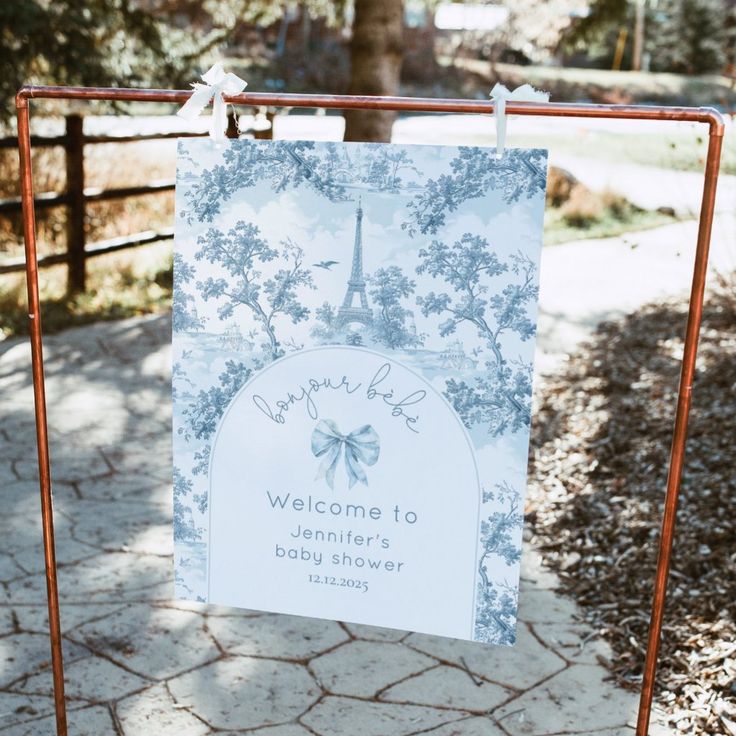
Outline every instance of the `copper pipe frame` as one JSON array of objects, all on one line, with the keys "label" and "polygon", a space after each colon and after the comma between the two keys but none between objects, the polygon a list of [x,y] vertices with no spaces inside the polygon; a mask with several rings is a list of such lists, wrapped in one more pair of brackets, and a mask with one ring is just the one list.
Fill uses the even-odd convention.
[{"label": "copper pipe frame", "polygon": [[[704,175],[704,186],[678,396],[655,579],[648,640],[635,736],[647,736],[648,732],[673,542],[701,320],[724,126],[722,114],[711,108],[508,102],[506,109],[508,114],[528,116],[687,121],[708,124],[709,143]],[[29,99],[75,99],[144,102],[185,103],[192,90],[23,86],[16,97],[22,205],[25,246],[37,442],[55,704],[57,736],[68,736],[65,707],[62,647],[54,535],[42,344],[42,332],[39,297],[29,122]],[[256,93],[244,93],[226,98],[229,103],[256,106],[388,110],[392,111],[493,114],[493,102],[449,99]]]}]

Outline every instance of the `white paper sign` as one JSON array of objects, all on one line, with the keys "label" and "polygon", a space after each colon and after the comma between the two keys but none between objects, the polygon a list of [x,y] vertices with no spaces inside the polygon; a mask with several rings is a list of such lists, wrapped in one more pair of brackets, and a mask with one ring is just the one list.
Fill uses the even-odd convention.
[{"label": "white paper sign", "polygon": [[514,644],[523,503],[530,417],[532,363],[547,153],[537,150],[510,150],[498,161],[492,149],[364,144],[188,140],[179,142],[174,311],[174,524],[176,596],[220,604],[356,622],[500,644]]}]

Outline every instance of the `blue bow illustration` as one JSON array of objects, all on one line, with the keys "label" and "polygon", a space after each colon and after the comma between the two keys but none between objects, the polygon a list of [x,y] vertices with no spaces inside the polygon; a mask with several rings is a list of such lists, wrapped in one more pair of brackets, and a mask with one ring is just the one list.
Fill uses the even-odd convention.
[{"label": "blue bow illustration", "polygon": [[341,434],[335,422],[331,420],[321,420],[313,431],[311,439],[311,450],[316,457],[324,457],[319,468],[316,479],[325,478],[330,488],[334,489],[334,478],[343,445],[344,447],[345,465],[349,480],[350,489],[358,481],[368,485],[367,477],[361,463],[371,466],[377,462],[380,450],[379,436],[370,425],[365,425],[346,435]]}]

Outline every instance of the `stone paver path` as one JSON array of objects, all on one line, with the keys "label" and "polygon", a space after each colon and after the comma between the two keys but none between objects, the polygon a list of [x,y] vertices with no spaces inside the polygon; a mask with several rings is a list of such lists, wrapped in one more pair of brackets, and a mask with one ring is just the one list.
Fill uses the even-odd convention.
[{"label": "stone paver path", "polygon": [[[609,650],[576,621],[576,606],[554,594],[555,578],[540,567],[538,556],[530,550],[525,554],[518,645],[512,650],[391,630],[172,601],[169,360],[169,318],[156,316],[71,330],[46,340],[47,376],[58,554],[71,734],[179,735],[255,733],[271,736],[394,736],[424,733],[446,736],[501,734],[631,734],[637,696],[614,687],[600,663]],[[0,381],[3,408],[0,435],[0,490],[4,511],[0,521],[0,735],[53,734],[53,709],[29,371],[29,348],[24,340],[1,346]]]}]

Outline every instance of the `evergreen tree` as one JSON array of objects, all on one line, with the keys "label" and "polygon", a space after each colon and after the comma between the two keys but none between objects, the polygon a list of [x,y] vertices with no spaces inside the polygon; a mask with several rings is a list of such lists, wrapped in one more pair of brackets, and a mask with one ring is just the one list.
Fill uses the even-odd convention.
[{"label": "evergreen tree", "polygon": [[[726,64],[729,45],[733,43],[733,32],[736,11],[727,0],[659,0],[659,2],[645,2],[645,30],[644,49],[651,57],[650,67],[652,71],[659,71],[692,74],[720,71]],[[608,68],[612,60],[617,37],[621,28],[634,29],[634,3],[620,0],[594,0],[587,15],[577,20],[566,35],[564,45],[570,50],[585,50],[589,58]],[[624,58],[624,68],[629,68],[630,59]],[[627,55],[631,47],[628,43]]]},{"label": "evergreen tree", "polygon": [[721,71],[726,62],[726,23],[727,9],[725,0],[665,0],[658,7],[656,27],[650,31],[645,47],[652,55],[652,70],[691,74]]}]

